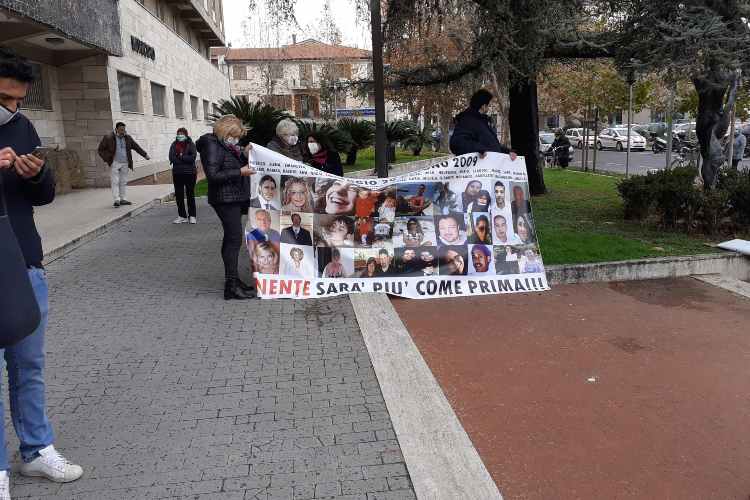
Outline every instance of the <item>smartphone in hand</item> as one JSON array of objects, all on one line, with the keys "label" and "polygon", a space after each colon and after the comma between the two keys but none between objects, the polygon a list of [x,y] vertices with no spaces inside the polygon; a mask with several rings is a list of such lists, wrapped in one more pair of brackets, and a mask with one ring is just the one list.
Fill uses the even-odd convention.
[{"label": "smartphone in hand", "polygon": [[52,149],[47,147],[45,147],[39,146],[35,148],[35,149],[31,154],[39,159],[45,162],[49,153]]}]

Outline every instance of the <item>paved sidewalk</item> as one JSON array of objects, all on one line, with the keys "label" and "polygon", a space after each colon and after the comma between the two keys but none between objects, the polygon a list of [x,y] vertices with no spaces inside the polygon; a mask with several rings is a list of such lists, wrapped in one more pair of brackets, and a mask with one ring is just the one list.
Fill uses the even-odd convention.
[{"label": "paved sidewalk", "polygon": [[151,206],[155,200],[165,199],[174,193],[173,185],[154,185],[152,186],[128,186],[128,198],[134,205],[117,208],[113,207],[111,191],[109,188],[97,188],[77,190],[67,194],[57,196],[52,204],[35,208],[35,219],[42,238],[45,255],[58,256],[62,250],[66,251],[81,238],[101,230],[121,218],[136,214]]},{"label": "paved sidewalk", "polygon": [[[218,499],[297,499],[397,500],[415,498],[400,449],[352,309],[347,297],[322,300],[225,302],[221,296],[220,226],[211,209],[200,201],[197,226],[171,224],[174,206],[155,207],[47,266],[51,285],[51,314],[47,345],[49,413],[56,431],[58,448],[86,469],[83,479],[65,486],[13,475],[12,498],[39,498],[107,500],[167,498]],[[12,427],[8,426],[8,451],[18,449]],[[16,452],[12,466],[19,466]]]}]

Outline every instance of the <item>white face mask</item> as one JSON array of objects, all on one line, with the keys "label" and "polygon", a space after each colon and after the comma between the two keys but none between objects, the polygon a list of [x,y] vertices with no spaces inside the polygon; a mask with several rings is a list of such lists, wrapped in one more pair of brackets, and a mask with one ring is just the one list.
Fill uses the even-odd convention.
[{"label": "white face mask", "polygon": [[227,144],[232,145],[230,146],[235,146],[239,143],[239,139],[234,137],[228,137],[223,141]]},{"label": "white face mask", "polygon": [[289,145],[293,146],[297,144],[298,140],[298,136],[294,135],[289,135],[291,136],[287,136],[286,140]]},{"label": "white face mask", "polygon": [[309,143],[308,146],[310,153],[313,155],[317,154],[321,149],[320,145],[317,143]]},{"label": "white face mask", "polygon": [[13,113],[4,106],[0,105],[0,127],[10,122],[18,113],[18,109]]}]

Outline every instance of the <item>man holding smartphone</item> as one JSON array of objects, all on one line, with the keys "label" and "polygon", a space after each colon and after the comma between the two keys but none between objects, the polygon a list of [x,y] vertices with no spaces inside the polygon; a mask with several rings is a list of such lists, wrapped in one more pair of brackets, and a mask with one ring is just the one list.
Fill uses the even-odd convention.
[{"label": "man holding smartphone", "polygon": [[[32,154],[41,143],[33,124],[18,110],[33,80],[33,69],[24,59],[4,50],[0,50],[0,174],[10,222],[25,259],[29,276],[42,316],[41,322],[36,331],[16,344],[5,349],[3,354],[8,370],[9,398],[11,402],[11,416],[20,444],[20,453],[23,463],[19,472],[24,475],[44,477],[57,482],[70,482],[82,476],[82,468],[67,461],[53,446],[54,437],[52,428],[46,414],[44,367],[45,360],[44,339],[48,308],[48,286],[42,265],[43,255],[41,240],[34,222],[33,207],[50,203],[55,197],[55,182],[52,170],[45,166],[44,160]],[[8,472],[10,468],[5,445],[5,433],[2,402],[4,398],[0,397],[0,499],[10,498]]]},{"label": "man holding smartphone", "polygon": [[132,149],[147,160],[151,159],[148,155],[131,136],[126,133],[126,126],[123,122],[118,122],[115,127],[114,131],[108,134],[103,137],[98,148],[98,153],[111,170],[111,183],[112,193],[114,200],[114,207],[133,204],[126,197],[126,190],[128,173],[128,169],[133,170]]}]

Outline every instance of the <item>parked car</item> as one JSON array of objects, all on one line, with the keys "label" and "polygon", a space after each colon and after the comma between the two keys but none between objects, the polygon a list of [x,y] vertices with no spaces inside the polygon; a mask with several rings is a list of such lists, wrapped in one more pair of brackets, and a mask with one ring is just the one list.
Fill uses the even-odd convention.
[{"label": "parked car", "polygon": [[[597,148],[600,150],[607,148],[613,148],[620,152],[627,148],[628,138],[628,133],[627,128],[605,128],[599,135],[597,139]],[[630,146],[631,150],[645,150],[646,146],[646,139],[632,129],[630,135]]]},{"label": "parked car", "polygon": [[554,134],[549,132],[539,132],[539,151],[543,156],[549,150],[555,138]]},{"label": "parked car", "polygon": [[[573,146],[578,149],[583,149],[584,133],[584,128],[571,128],[566,131],[566,135],[570,141]],[[594,139],[593,131],[589,131],[588,144],[589,147],[593,147],[594,143]]]}]

